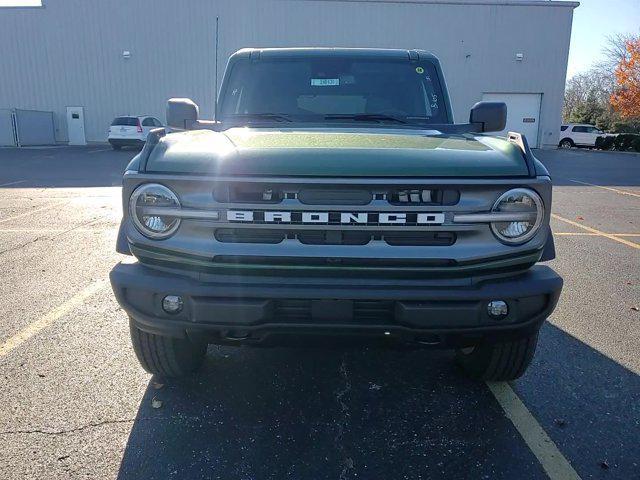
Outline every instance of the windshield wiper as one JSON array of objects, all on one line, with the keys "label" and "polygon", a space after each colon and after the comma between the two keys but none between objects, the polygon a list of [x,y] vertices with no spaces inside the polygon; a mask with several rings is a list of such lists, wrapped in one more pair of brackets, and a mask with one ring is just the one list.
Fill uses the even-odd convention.
[{"label": "windshield wiper", "polygon": [[227,117],[233,119],[260,120],[270,120],[288,122],[292,121],[290,117],[285,114],[273,113],[248,113],[244,114],[232,114]]},{"label": "windshield wiper", "polygon": [[329,114],[324,116],[324,120],[342,120],[367,121],[371,121],[384,122],[384,121],[404,124],[408,122],[407,121],[399,117],[383,114]]}]

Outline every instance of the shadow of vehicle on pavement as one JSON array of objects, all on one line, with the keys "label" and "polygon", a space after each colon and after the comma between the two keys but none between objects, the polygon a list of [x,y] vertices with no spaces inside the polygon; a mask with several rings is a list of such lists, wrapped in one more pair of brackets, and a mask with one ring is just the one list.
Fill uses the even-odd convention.
[{"label": "shadow of vehicle on pavement", "polygon": [[[239,349],[212,347],[201,373],[187,380],[169,382],[157,391],[150,382],[131,431],[118,476],[119,480],[145,478],[215,478],[223,479],[344,478],[388,479],[417,478],[548,478],[484,383],[467,380],[452,362],[452,353],[443,351],[285,349]],[[540,348],[531,370],[513,387],[583,478],[634,478],[638,473],[640,453],[640,381],[637,375],[548,323],[542,330]],[[162,401],[162,407],[154,410],[151,405],[153,397]]]},{"label": "shadow of vehicle on pavement", "polygon": [[[238,349],[211,347],[206,364],[198,376],[182,382],[169,382],[158,391],[149,385],[131,432],[119,473],[119,480],[139,478],[301,479],[346,478],[431,478],[446,475],[450,478],[517,478],[524,468],[532,478],[546,478],[544,472],[484,384],[466,379],[453,364],[451,352],[429,351],[286,349]],[[160,410],[150,407],[154,397],[163,402]]]}]

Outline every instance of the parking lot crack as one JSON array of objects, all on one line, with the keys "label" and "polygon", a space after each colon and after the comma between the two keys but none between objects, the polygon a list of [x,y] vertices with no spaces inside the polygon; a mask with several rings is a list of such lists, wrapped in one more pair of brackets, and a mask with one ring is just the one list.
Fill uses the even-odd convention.
[{"label": "parking lot crack", "polygon": [[132,423],[136,421],[146,420],[145,419],[136,418],[132,419],[124,419],[106,420],[98,422],[93,422],[69,429],[49,430],[40,428],[19,430],[13,430],[1,431],[0,435],[25,435],[36,434],[56,436],[59,435],[64,435],[79,432],[93,428],[98,428],[104,426],[121,424]]},{"label": "parking lot crack", "polygon": [[0,255],[10,252],[14,251],[19,250],[41,240],[53,240],[61,236],[83,227],[89,226],[96,223],[105,218],[108,215],[106,214],[91,219],[69,228],[62,231],[53,235],[44,235],[38,236],[33,239],[19,245],[0,251]]},{"label": "parking lot crack", "polygon": [[345,398],[351,391],[352,385],[347,368],[347,363],[344,355],[339,369],[339,373],[343,383],[342,387],[335,392],[335,397],[340,409],[340,418],[337,422],[337,427],[336,434],[334,438],[334,445],[339,452],[342,458],[342,467],[339,478],[341,480],[346,479],[349,471],[354,468],[354,463],[352,458],[348,455],[343,441],[345,429],[347,428],[351,417],[348,404],[346,403]]},{"label": "parking lot crack", "polygon": [[47,238],[46,236],[39,236],[29,241],[19,245],[0,251],[0,255],[10,252],[14,251],[19,250],[32,244],[40,240]]}]

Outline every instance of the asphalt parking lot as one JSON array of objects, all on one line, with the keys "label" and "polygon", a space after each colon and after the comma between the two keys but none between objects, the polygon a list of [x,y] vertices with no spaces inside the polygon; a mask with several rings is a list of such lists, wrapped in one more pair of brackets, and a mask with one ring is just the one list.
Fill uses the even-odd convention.
[{"label": "asphalt parking lot", "polygon": [[0,244],[2,312],[0,335],[0,479],[116,478],[121,479],[207,478],[218,479],[417,479],[421,478],[518,479],[559,478],[640,479],[640,166],[640,155],[581,151],[537,151],[555,179],[553,225],[558,258],[550,263],[566,280],[559,306],[543,329],[534,363],[523,378],[511,384],[487,384],[466,379],[452,362],[448,351],[241,349],[211,347],[200,376],[176,383],[153,378],[140,368],[130,347],[127,319],[117,304],[106,281],[110,268],[122,257],[113,251],[120,214],[120,175],[134,151],[113,152],[102,145],[83,148],[0,149]]}]

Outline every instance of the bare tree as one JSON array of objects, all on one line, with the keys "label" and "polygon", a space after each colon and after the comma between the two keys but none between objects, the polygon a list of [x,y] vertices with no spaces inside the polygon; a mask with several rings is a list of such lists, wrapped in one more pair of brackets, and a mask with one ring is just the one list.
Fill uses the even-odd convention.
[{"label": "bare tree", "polygon": [[597,64],[597,67],[601,68],[612,75],[615,69],[622,60],[628,58],[629,54],[626,47],[628,42],[636,40],[640,37],[640,33],[636,34],[632,33],[616,33],[618,34],[609,35],[603,48],[602,53],[605,58]]}]

